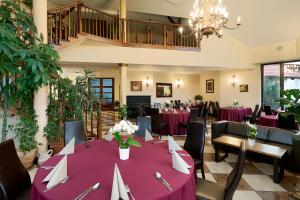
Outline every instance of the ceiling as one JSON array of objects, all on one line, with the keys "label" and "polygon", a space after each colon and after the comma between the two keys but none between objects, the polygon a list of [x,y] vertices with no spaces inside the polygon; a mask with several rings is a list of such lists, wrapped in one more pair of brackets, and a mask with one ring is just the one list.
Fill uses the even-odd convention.
[{"label": "ceiling", "polygon": [[[237,30],[225,32],[224,38],[229,33],[239,40],[252,47],[289,41],[294,40],[300,35],[300,14],[299,10],[300,6],[300,0],[223,0],[223,1],[229,12],[229,17],[234,25],[237,16],[242,16],[242,26]],[[169,16],[188,18],[194,1],[195,0],[127,0],[127,10],[130,11],[146,13]],[[119,4],[119,0],[82,0],[87,4],[99,9],[112,10],[118,10]],[[75,2],[74,0],[48,0],[58,4],[63,4]]]}]

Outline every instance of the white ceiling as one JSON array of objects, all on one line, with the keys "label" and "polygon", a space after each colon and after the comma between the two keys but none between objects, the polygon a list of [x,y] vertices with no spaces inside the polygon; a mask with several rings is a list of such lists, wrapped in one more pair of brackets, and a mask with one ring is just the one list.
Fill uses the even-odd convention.
[{"label": "white ceiling", "polygon": [[[239,29],[232,31],[227,31],[224,36],[225,38],[227,33],[232,35],[249,46],[257,46],[277,43],[294,40],[300,35],[300,0],[223,0],[223,1],[229,12],[229,16],[233,23],[234,24],[238,15],[242,17],[242,25]],[[188,18],[194,1],[195,0],[127,0],[127,10],[130,11],[154,14],[179,17]],[[118,10],[119,0],[83,0],[86,4],[100,9],[113,10]],[[62,4],[75,2],[73,0],[49,0],[55,3]]]}]

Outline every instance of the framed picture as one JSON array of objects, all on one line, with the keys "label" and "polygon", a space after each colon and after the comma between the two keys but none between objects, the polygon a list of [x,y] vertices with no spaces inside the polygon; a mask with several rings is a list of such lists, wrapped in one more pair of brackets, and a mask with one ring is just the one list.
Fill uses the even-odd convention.
[{"label": "framed picture", "polygon": [[214,79],[208,79],[210,80],[206,80],[206,93],[214,93]]},{"label": "framed picture", "polygon": [[248,84],[241,84],[240,87],[240,92],[248,92]]},{"label": "framed picture", "polygon": [[142,81],[132,81],[130,82],[131,84],[131,91],[142,91]]},{"label": "framed picture", "polygon": [[160,98],[161,97],[172,97],[172,83],[156,83],[156,97]]}]

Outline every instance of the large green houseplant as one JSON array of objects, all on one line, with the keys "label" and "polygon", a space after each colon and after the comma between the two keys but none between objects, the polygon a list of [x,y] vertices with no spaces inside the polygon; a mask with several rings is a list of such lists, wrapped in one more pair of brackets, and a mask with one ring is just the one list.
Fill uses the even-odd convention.
[{"label": "large green houseplant", "polygon": [[[20,118],[15,127],[16,137],[19,143],[20,152],[24,154],[34,151],[38,145],[35,140],[35,135],[38,129],[36,115],[33,106],[33,98],[36,91],[41,87],[48,84],[56,77],[61,69],[58,61],[59,57],[56,51],[50,46],[43,43],[44,37],[40,34],[38,34],[32,17],[23,10],[22,11],[16,0],[3,0],[0,6],[0,59],[1,63],[0,72],[0,77],[6,77],[9,81],[2,85],[3,91],[3,101],[4,117],[2,131],[2,141],[6,139],[7,127],[7,110],[9,106],[17,107],[17,114]],[[14,82],[12,77],[18,77]]]},{"label": "large green houseplant", "polygon": [[300,90],[298,89],[290,89],[282,92],[283,93],[283,97],[282,97],[276,101],[281,103],[280,104],[285,106],[285,113],[283,113],[283,116],[287,116],[291,114],[293,114],[294,115],[297,122],[299,123],[300,121],[300,101],[299,103],[300,97]]}]

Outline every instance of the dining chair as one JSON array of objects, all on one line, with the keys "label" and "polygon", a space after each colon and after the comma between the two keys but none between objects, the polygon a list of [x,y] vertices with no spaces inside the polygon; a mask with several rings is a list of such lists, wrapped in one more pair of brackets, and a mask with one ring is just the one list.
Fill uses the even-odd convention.
[{"label": "dining chair", "polygon": [[187,129],[188,127],[188,123],[192,121],[197,121],[198,117],[198,114],[199,110],[196,106],[196,108],[191,108],[190,111],[187,123],[181,122],[177,125],[181,128],[183,128]]},{"label": "dining chair", "polygon": [[265,115],[273,115],[272,111],[271,106],[269,106],[265,105],[264,108]]},{"label": "dining chair", "polygon": [[159,103],[154,103],[153,108],[160,109],[161,108],[161,104]]},{"label": "dining chair", "polygon": [[209,181],[198,178],[197,177],[196,186],[196,198],[202,200],[212,199],[213,200],[232,200],[233,195],[237,188],[241,179],[243,171],[246,155],[246,147],[245,142],[241,142],[239,154],[238,158],[233,170],[232,170],[227,179],[226,184],[225,186]]},{"label": "dining chair", "polygon": [[298,130],[298,126],[295,119],[295,115],[294,114],[290,114],[286,116],[283,115],[283,113],[279,113],[278,116],[278,128],[293,130]]},{"label": "dining chair", "polygon": [[151,125],[151,117],[149,116],[144,117],[142,116],[138,116],[137,119],[137,126],[140,128],[135,132],[135,136],[144,136],[145,134],[146,128],[150,133],[152,132]]},{"label": "dining chair", "polygon": [[256,118],[257,113],[259,108],[259,104],[257,104],[256,103],[255,108],[251,115],[247,115],[243,116],[243,121],[246,121],[244,122],[249,121],[250,123],[254,123]]},{"label": "dining chair", "polygon": [[78,144],[85,143],[86,139],[86,137],[84,133],[84,130],[83,121],[66,121],[64,124],[64,142],[65,146],[67,144],[75,137],[75,144]]},{"label": "dining chair", "polygon": [[263,111],[263,105],[261,105],[261,106],[257,113],[255,117],[254,123],[258,123],[260,118]]},{"label": "dining chair", "polygon": [[29,199],[31,188],[31,182],[29,174],[25,167],[22,164],[17,154],[13,140],[10,139],[1,143],[0,144],[0,200],[25,199]]},{"label": "dining chair", "polygon": [[152,132],[154,132],[160,135],[160,138],[162,134],[164,129],[167,127],[167,124],[161,122],[159,114],[159,110],[154,108],[152,108],[150,109],[151,123],[151,128]]},{"label": "dining chair", "polygon": [[216,118],[219,119],[220,107],[219,102],[217,101],[215,102],[216,114]]},{"label": "dining chair", "polygon": [[207,122],[207,118],[209,109],[208,102],[205,102],[203,107],[203,111],[201,117],[200,116],[199,120],[204,122],[205,126],[205,130],[208,135]]},{"label": "dining chair", "polygon": [[184,144],[184,148],[192,157],[194,161],[195,171],[195,176],[197,176],[197,170],[201,168],[202,178],[205,179],[204,166],[204,161],[203,157],[205,142],[205,123],[201,122],[192,121],[188,123],[188,127],[187,136]]}]

